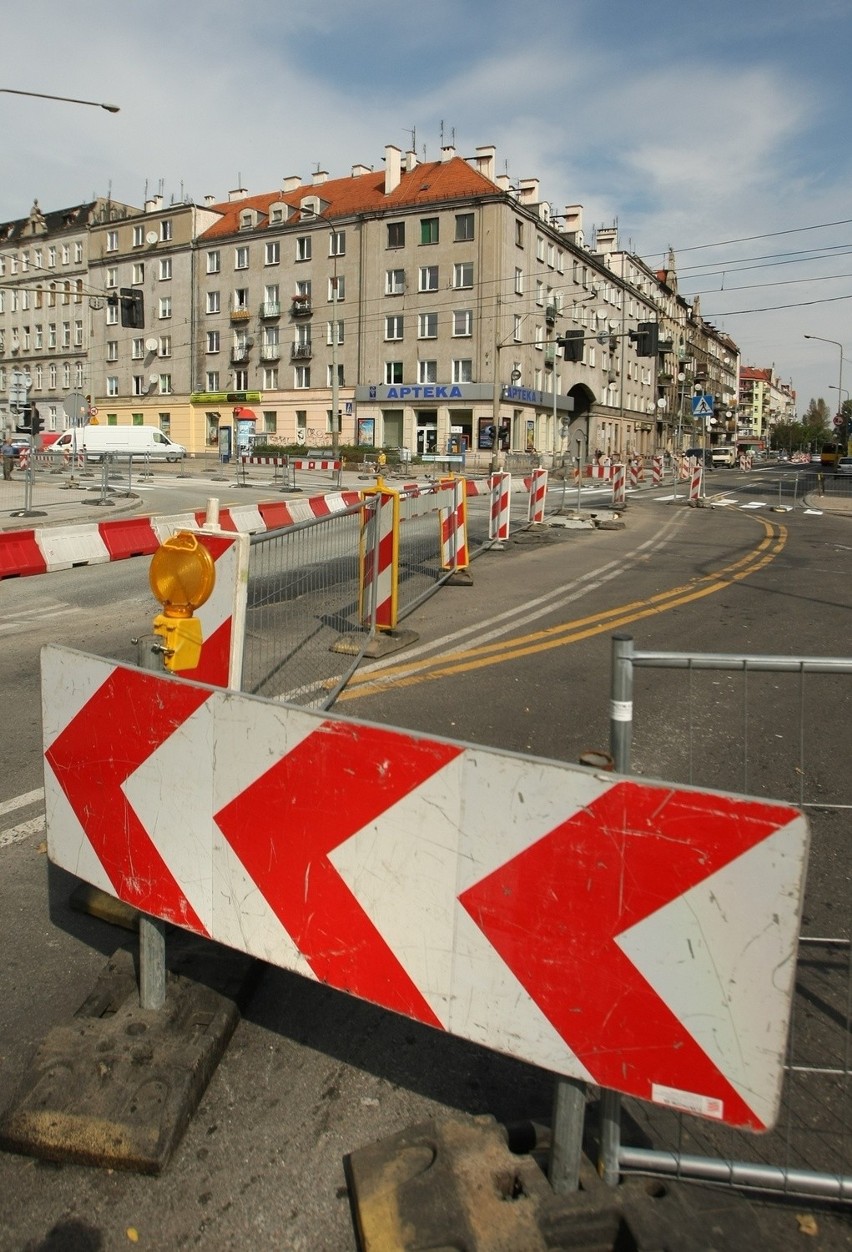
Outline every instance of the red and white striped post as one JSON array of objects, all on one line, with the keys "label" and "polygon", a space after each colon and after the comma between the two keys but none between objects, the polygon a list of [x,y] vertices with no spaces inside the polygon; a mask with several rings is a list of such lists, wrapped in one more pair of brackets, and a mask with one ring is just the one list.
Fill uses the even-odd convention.
[{"label": "red and white striped post", "polygon": [[456,572],[467,569],[470,563],[467,530],[466,499],[466,482],[462,477],[440,481],[439,489],[445,499],[449,495],[449,502],[440,509],[441,543],[441,561],[442,569]]},{"label": "red and white striped post", "polygon": [[544,522],[548,475],[546,468],[535,468],[532,473],[530,484],[528,514],[529,523],[540,523]]},{"label": "red and white striped post", "polygon": [[626,485],[625,468],[622,463],[617,463],[612,466],[612,505],[624,505],[626,502]]},{"label": "red and white striped post", "polygon": [[368,627],[375,625],[376,630],[393,631],[397,626],[398,597],[399,501],[399,492],[383,486],[363,489],[362,498],[373,497],[374,509],[363,509],[362,522],[360,562],[359,614],[362,624]]},{"label": "red and white striped post", "polygon": [[692,465],[690,482],[689,501],[693,502],[697,501],[701,495],[701,491],[703,475],[703,468],[698,461],[694,461]]},{"label": "red and white striped post", "polygon": [[511,474],[504,471],[495,471],[489,479],[490,493],[489,538],[493,546],[497,547],[509,538],[510,516]]},{"label": "red and white striped post", "polygon": [[656,454],[652,459],[652,483],[654,487],[658,487],[662,485],[663,477],[663,458]]},{"label": "red and white striped post", "polygon": [[630,483],[631,489],[637,488],[644,477],[644,468],[637,457],[630,461]]}]

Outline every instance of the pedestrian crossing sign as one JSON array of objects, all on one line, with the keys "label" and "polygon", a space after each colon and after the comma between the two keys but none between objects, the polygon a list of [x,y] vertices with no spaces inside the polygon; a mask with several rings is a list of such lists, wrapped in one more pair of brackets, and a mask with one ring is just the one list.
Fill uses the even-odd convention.
[{"label": "pedestrian crossing sign", "polygon": [[714,407],[713,404],[714,396],[705,394],[700,394],[693,397],[692,402],[692,413],[693,417],[706,419],[713,416]]}]

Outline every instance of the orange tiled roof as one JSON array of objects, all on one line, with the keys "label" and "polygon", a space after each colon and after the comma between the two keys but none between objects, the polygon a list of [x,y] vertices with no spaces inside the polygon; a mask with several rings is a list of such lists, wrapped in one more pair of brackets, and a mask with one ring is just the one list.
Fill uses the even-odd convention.
[{"label": "orange tiled roof", "polygon": [[[320,184],[306,183],[287,193],[280,190],[211,205],[210,209],[222,217],[200,236],[205,240],[238,233],[240,214],[247,209],[256,209],[261,216],[259,230],[268,225],[269,205],[285,203],[297,210],[303,197],[315,195],[326,205],[322,213],[330,218],[433,203],[441,201],[499,194],[499,188],[458,156],[447,161],[418,164],[411,172],[402,171],[399,184],[391,193],[385,194],[385,169],[354,176],[328,180]],[[290,222],[299,221],[295,216]]]}]

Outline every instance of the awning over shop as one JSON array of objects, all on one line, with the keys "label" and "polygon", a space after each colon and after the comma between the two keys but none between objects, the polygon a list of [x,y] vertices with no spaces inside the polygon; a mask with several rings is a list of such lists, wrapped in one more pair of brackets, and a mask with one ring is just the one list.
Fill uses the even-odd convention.
[{"label": "awning over shop", "polygon": [[244,407],[235,407],[233,410],[233,415],[235,419],[252,421],[256,421],[257,417],[255,413],[252,409],[242,406]]}]

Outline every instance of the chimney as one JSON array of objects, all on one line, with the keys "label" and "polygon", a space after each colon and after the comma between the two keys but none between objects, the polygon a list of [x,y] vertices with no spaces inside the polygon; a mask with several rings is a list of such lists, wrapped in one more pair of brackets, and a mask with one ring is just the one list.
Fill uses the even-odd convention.
[{"label": "chimney", "polygon": [[399,185],[401,177],[401,152],[399,148],[393,145],[385,145],[385,194],[387,195],[393,192]]},{"label": "chimney", "polygon": [[297,175],[285,177],[282,182],[282,193],[287,194],[291,193],[301,186],[301,177]]},{"label": "chimney", "polygon": [[204,198],[203,202],[205,206],[209,207],[216,203],[215,197],[211,194],[207,194]]},{"label": "chimney", "polygon": [[235,202],[247,198],[249,192],[244,188],[237,188],[229,191],[228,196],[229,202]]},{"label": "chimney", "polygon": [[564,221],[564,232],[570,236],[575,236],[582,233],[583,223],[583,205],[566,205]]},{"label": "chimney", "polygon": [[616,225],[610,227],[600,227],[596,230],[595,239],[595,251],[602,255],[609,255],[618,248],[618,229]]},{"label": "chimney", "polygon": [[497,176],[495,182],[502,192],[508,194],[512,188],[511,180],[508,174],[504,173]]},{"label": "chimney", "polygon": [[327,181],[328,177],[328,172],[326,171],[318,170],[313,173],[312,180],[313,185],[321,185]]},{"label": "chimney", "polygon": [[351,176],[354,178],[358,178],[371,172],[370,168],[363,164],[359,163],[352,165],[351,172]]},{"label": "chimney", "polygon": [[418,163],[418,158],[416,152],[410,149],[405,154],[405,170],[410,173],[415,169]]},{"label": "chimney", "polygon": [[476,168],[479,173],[491,181],[495,182],[496,147],[492,145],[477,147],[474,162]]},{"label": "chimney", "polygon": [[540,198],[539,185],[539,180],[536,178],[521,179],[519,185],[519,201],[525,205],[530,205],[539,203]]},{"label": "chimney", "polygon": [[456,154],[456,148],[451,145],[444,145],[441,150],[441,158],[442,162],[447,162],[455,158]]}]

